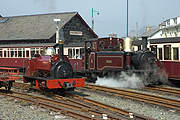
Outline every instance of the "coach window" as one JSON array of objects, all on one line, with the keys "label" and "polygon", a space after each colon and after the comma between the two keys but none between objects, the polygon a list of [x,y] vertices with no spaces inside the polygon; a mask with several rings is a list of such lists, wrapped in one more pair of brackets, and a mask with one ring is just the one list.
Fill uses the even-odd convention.
[{"label": "coach window", "polygon": [[74,52],[72,54],[72,58],[75,58],[75,53],[76,55],[75,51],[76,52],[74,48],[72,52]]},{"label": "coach window", "polygon": [[4,52],[4,57],[7,57],[7,53],[5,49]]},{"label": "coach window", "polygon": [[23,48],[23,57],[25,57],[25,48]]},{"label": "coach window", "polygon": [[178,48],[173,48],[173,60],[179,60],[179,48],[177,47]]},{"label": "coach window", "polygon": [[72,49],[68,49],[68,58],[72,58]]},{"label": "coach window", "polygon": [[157,45],[153,45],[151,46],[150,47],[152,52],[153,50],[153,52],[156,56],[157,58]]},{"label": "coach window", "polygon": [[10,57],[13,57],[14,55],[14,49],[12,47],[10,50]]},{"label": "coach window", "polygon": [[8,52],[7,55],[8,59],[10,56],[10,49],[8,47],[7,52]]},{"label": "coach window", "polygon": [[2,49],[0,49],[0,57],[2,57]]},{"label": "coach window", "polygon": [[80,56],[80,49],[76,49],[76,58],[78,58],[79,60]]},{"label": "coach window", "polygon": [[18,48],[18,57],[20,57],[21,59],[22,55],[22,49],[20,48]]},{"label": "coach window", "polygon": [[84,48],[80,48],[80,58],[82,58],[82,56],[84,53]]},{"label": "coach window", "polygon": [[39,54],[40,52],[40,48],[36,48],[36,54]]},{"label": "coach window", "polygon": [[43,55],[44,51],[44,49],[42,48],[40,48],[40,54]]},{"label": "coach window", "polygon": [[31,56],[33,57],[35,54],[35,48],[32,48],[31,51]]},{"label": "coach window", "polygon": [[28,59],[29,55],[29,50],[26,50],[26,56]]},{"label": "coach window", "polygon": [[162,60],[162,48],[158,48],[159,54],[159,60]]},{"label": "coach window", "polygon": [[15,57],[17,57],[17,48],[15,48]]},{"label": "coach window", "polygon": [[164,60],[171,60],[171,45],[164,45]]}]

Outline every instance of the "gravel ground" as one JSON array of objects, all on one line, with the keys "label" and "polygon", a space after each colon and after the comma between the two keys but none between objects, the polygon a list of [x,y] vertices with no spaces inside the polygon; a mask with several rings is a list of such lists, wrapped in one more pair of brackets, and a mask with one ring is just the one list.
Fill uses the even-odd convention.
[{"label": "gravel ground", "polygon": [[9,98],[2,96],[0,96],[0,120],[73,120],[73,118],[66,116],[63,115],[57,112],[52,111],[39,107],[35,105],[29,104],[31,103],[26,103],[22,101],[11,99],[13,98]]},{"label": "gravel ground", "polygon": [[88,95],[90,95],[86,97],[93,100],[99,101],[106,104],[119,108],[127,110],[131,112],[132,112],[144,115],[158,120],[180,120],[180,111],[173,110],[161,107],[155,105],[151,105],[144,103],[138,102],[131,100],[119,97],[115,97],[107,95],[106,96],[100,93],[100,94],[96,92],[96,93],[83,90],[79,90],[84,92],[82,93]]}]

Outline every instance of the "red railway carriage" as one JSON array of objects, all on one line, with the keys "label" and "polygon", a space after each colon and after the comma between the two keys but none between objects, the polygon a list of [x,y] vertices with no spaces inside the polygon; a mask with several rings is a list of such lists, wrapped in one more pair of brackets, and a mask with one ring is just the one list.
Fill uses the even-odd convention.
[{"label": "red railway carriage", "polygon": [[180,80],[180,38],[176,37],[177,38],[170,38],[154,39],[150,40],[150,45],[151,43],[150,49],[156,53],[157,57],[161,62],[165,70],[168,75],[168,77],[169,79]]},{"label": "red railway carriage", "polygon": [[27,61],[33,57],[34,57],[35,54],[42,54],[45,48],[50,47],[51,47],[55,44],[53,43],[48,43],[44,44],[23,44],[9,45],[5,45],[0,48],[0,66],[7,67],[24,68],[26,68],[27,64]]},{"label": "red railway carriage", "polygon": [[16,81],[14,80],[19,80],[19,69],[15,68],[0,67],[0,88],[3,87],[4,87],[8,90],[10,90],[12,86],[12,83]]}]

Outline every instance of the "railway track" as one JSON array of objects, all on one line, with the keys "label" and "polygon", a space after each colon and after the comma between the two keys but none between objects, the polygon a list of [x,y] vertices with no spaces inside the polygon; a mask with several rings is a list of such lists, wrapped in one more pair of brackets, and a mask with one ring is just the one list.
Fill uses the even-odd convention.
[{"label": "railway track", "polygon": [[145,87],[145,91],[146,90],[158,91],[167,93],[175,95],[180,96],[180,90],[172,88],[169,88],[165,87],[166,88],[159,87]]},{"label": "railway track", "polygon": [[102,86],[92,85],[89,84],[84,87],[85,88],[95,90],[111,93],[117,96],[120,96],[126,98],[135,100],[148,103],[157,105],[165,107],[172,109],[180,110],[180,101],[166,98],[153,95],[146,94],[138,92],[136,92],[128,90],[120,89],[110,88]]},{"label": "railway track", "polygon": [[[98,102],[93,100],[89,99],[76,95],[72,95],[73,99],[75,99],[76,103],[82,105],[84,105],[84,103],[87,103],[94,107],[94,109],[96,109],[100,108],[101,110],[106,109],[107,109],[116,113],[117,114],[121,115],[122,116],[127,116],[125,117],[129,119],[129,117],[135,118],[137,120],[153,120],[153,118],[146,117],[138,114],[134,113],[124,110],[114,107]],[[66,98],[65,97],[66,101],[71,102],[72,100],[72,98]],[[108,111],[103,111],[103,113],[107,114],[109,116],[108,114],[111,112]],[[61,96],[57,96],[56,94],[56,98],[58,99],[62,99],[62,97]]]},{"label": "railway track", "polygon": [[62,113],[66,113],[64,114],[78,119],[87,120],[92,119],[96,120],[97,119],[102,119],[104,115],[108,115],[107,116],[108,119],[117,120],[115,119],[129,120],[130,118],[134,118],[137,120],[153,120],[153,118],[146,117],[138,114],[127,111],[120,109],[94,101],[83,97],[78,95],[71,94],[70,97],[63,97],[59,95],[55,94],[51,95],[51,99],[39,97],[37,96],[33,96],[28,94],[15,92],[12,92],[12,94],[8,94],[0,93],[6,96],[12,97],[16,99],[19,99],[36,104],[42,107],[50,109],[50,110],[59,111]]},{"label": "railway track", "polygon": [[[2,95],[10,97],[21,100],[34,104],[35,104],[41,107],[55,111],[61,112],[63,114],[76,118],[83,120],[83,119],[85,120],[89,120],[93,118],[88,114],[85,114],[79,113],[78,114],[77,109],[82,109],[77,106],[73,105],[69,105],[65,103],[54,100],[49,99],[41,97],[34,96],[21,93],[16,92],[12,92],[11,94],[4,93],[0,93],[0,95]],[[94,118],[92,119],[97,120],[97,118]]]}]

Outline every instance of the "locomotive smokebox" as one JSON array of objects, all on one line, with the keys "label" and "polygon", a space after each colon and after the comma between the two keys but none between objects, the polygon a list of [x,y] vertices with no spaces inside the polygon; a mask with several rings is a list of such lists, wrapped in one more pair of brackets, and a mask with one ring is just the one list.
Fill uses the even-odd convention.
[{"label": "locomotive smokebox", "polygon": [[132,52],[133,51],[132,48],[132,41],[128,36],[126,39],[125,37],[124,44],[124,51],[127,52]]},{"label": "locomotive smokebox", "polygon": [[143,35],[142,40],[143,51],[147,51],[147,45],[148,43],[147,38],[148,37],[144,36]]}]

